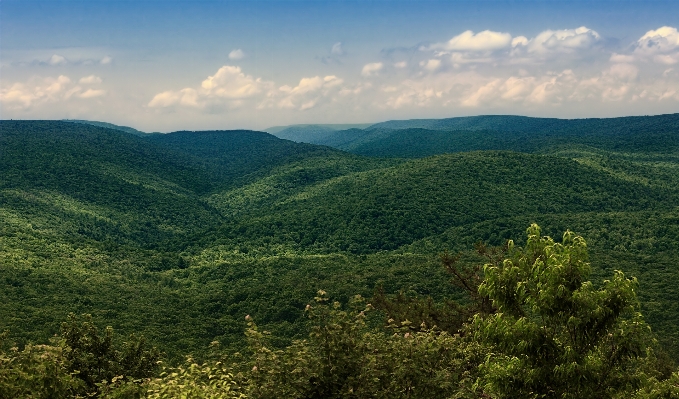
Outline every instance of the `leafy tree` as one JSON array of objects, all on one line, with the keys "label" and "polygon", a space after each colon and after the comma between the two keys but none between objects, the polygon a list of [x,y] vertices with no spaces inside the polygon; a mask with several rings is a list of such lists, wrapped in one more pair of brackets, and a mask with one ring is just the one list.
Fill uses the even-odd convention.
[{"label": "leafy tree", "polygon": [[215,361],[198,364],[189,357],[184,365],[176,367],[164,367],[159,377],[151,379],[145,386],[147,399],[191,398],[196,399],[239,399],[246,398],[243,387],[239,383],[228,365],[220,361]]},{"label": "leafy tree", "polygon": [[250,322],[249,335],[255,352],[251,364],[252,369],[247,372],[250,389],[249,396],[255,398],[354,398],[448,398],[472,392],[471,388],[476,367],[484,356],[482,348],[474,342],[467,342],[458,337],[445,332],[429,330],[414,331],[409,327],[410,321],[398,323],[391,319],[387,331],[370,327],[369,313],[373,310],[360,296],[354,297],[346,310],[337,302],[330,304],[325,292],[320,290],[315,304],[307,306],[307,312],[313,324],[308,340],[298,341],[284,350],[270,350],[265,344],[265,334],[258,331],[254,323]]},{"label": "leafy tree", "polygon": [[650,332],[640,313],[635,290],[636,280],[627,278],[619,270],[598,289],[587,278],[590,272],[585,240],[569,231],[564,234],[561,244],[540,235],[540,228],[534,224],[527,230],[528,238],[525,248],[517,248],[510,240],[507,257],[502,263],[485,265],[485,279],[479,288],[479,293],[489,296],[498,312],[486,317],[476,316],[472,325],[476,339],[491,346],[492,354],[482,366],[480,382],[486,391],[499,398],[604,398],[631,391],[639,384],[638,370],[652,343]]},{"label": "leafy tree", "polygon": [[432,297],[420,298],[409,297],[402,291],[395,295],[387,295],[382,287],[377,288],[373,296],[373,302],[376,308],[385,312],[389,317],[399,323],[407,320],[411,329],[419,330],[421,325],[426,330],[432,327],[453,334],[465,334],[465,326],[473,316],[479,314],[484,315],[494,313],[495,309],[487,296],[479,293],[479,287],[483,281],[482,259],[497,263],[502,259],[507,252],[507,247],[489,247],[480,242],[475,245],[475,252],[461,252],[453,256],[447,252],[440,256],[441,262],[445,270],[452,276],[451,283],[453,287],[465,295],[461,300],[455,300],[449,299],[442,303],[435,302]]},{"label": "leafy tree", "polygon": [[114,343],[114,333],[112,328],[108,327],[101,333],[91,319],[91,315],[83,315],[82,320],[73,314],[70,314],[67,321],[62,324],[62,337],[65,348],[64,355],[66,359],[67,369],[85,383],[87,392],[92,393],[99,391],[99,384],[111,382],[115,379],[138,380],[153,376],[157,368],[157,363],[161,355],[157,348],[149,346],[143,337],[132,336],[118,348]]},{"label": "leafy tree", "polygon": [[0,398],[49,398],[54,399],[74,397],[83,387],[83,382],[67,370],[67,358],[64,353],[64,347],[59,345],[28,345],[22,350],[15,346],[5,349],[5,339],[7,334],[3,332],[0,336]]}]

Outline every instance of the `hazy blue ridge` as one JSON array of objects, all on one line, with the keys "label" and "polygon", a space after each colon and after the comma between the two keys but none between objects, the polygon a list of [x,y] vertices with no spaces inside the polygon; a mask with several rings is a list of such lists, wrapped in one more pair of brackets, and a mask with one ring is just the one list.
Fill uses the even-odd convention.
[{"label": "hazy blue ridge", "polygon": [[117,125],[109,123],[103,122],[84,120],[68,119],[64,119],[63,122],[86,124],[94,126],[103,127],[107,128],[121,131],[138,136],[142,137],[153,134],[161,134],[159,133],[146,133],[130,127]]},{"label": "hazy blue ridge", "polygon": [[280,138],[299,142],[303,142],[315,144],[321,144],[328,145],[324,143],[324,138],[331,136],[333,132],[351,129],[365,129],[373,124],[315,124],[311,125],[303,125],[281,126],[265,129],[263,130]]},{"label": "hazy blue ridge", "polygon": [[508,150],[524,152],[545,152],[560,146],[581,145],[600,149],[618,151],[646,151],[672,153],[679,150],[679,114],[655,116],[572,120],[510,116],[490,116],[468,117],[434,120],[390,121],[374,125],[366,129],[329,132],[315,139],[314,143],[333,147],[360,155],[390,157],[423,157],[445,153],[481,150]]}]

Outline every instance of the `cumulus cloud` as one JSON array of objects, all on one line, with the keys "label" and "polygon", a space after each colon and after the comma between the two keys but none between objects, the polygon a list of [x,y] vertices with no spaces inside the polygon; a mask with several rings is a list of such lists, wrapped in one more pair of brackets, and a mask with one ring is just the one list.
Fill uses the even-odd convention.
[{"label": "cumulus cloud", "polygon": [[93,75],[89,75],[91,76],[84,77],[79,80],[79,83],[82,84],[97,84],[102,83],[102,79],[100,77]]},{"label": "cumulus cloud", "polygon": [[[482,113],[491,110],[515,110],[520,108],[524,113],[547,109],[554,110],[558,107],[565,109],[605,107],[609,104],[624,104],[632,109],[634,103],[642,100],[649,104],[670,102],[679,100],[679,83],[676,79],[679,75],[671,68],[665,68],[657,73],[649,73],[634,62],[635,58],[625,55],[603,53],[599,60],[606,61],[610,56],[611,63],[602,69],[597,62],[581,68],[582,63],[556,70],[545,70],[544,66],[549,65],[549,61],[525,66],[520,69],[501,67],[489,64],[470,68],[452,68],[438,69],[436,74],[415,74],[399,83],[386,80],[380,91],[387,98],[380,103],[387,107],[397,109],[409,107],[439,107],[443,109],[468,109],[474,113]],[[454,51],[450,59],[443,57],[441,61],[452,61],[455,54],[455,61],[464,62],[474,58],[474,54]],[[430,58],[419,62],[423,70],[429,65],[435,70],[441,64],[430,64]],[[560,44],[561,47],[576,48],[589,46],[581,43]],[[575,35],[587,34],[595,37],[593,33],[582,32]]]},{"label": "cumulus cloud", "polygon": [[[509,33],[487,30],[476,33],[470,30],[461,33],[448,41],[420,47],[419,50],[430,53],[442,62],[437,68],[445,66],[474,68],[482,64],[496,67],[501,64],[509,66],[523,64],[543,64],[547,61],[568,61],[574,57],[582,58],[586,55],[591,55],[595,58],[600,57],[600,52],[595,54],[592,50],[600,50],[603,46],[603,41],[599,33],[584,26],[574,29],[546,30],[531,38],[524,36],[513,36]],[[420,62],[423,67],[429,61],[425,59]],[[428,65],[434,68],[434,63]]]},{"label": "cumulus cloud", "polygon": [[641,58],[646,59],[650,59],[657,63],[669,65],[674,64],[679,62],[679,33],[675,27],[664,26],[655,30],[650,30],[639,39],[635,45],[634,53]]},{"label": "cumulus cloud", "polygon": [[225,65],[218,70],[215,74],[204,79],[199,88],[186,88],[175,91],[165,91],[155,95],[148,104],[149,107],[158,108],[164,108],[174,106],[205,107],[213,105],[223,105],[232,106],[237,105],[239,100],[250,99],[271,88],[273,83],[264,81],[260,78],[255,78],[242,72],[241,67]]},{"label": "cumulus cloud", "polygon": [[59,55],[55,54],[53,55],[52,55],[48,62],[49,65],[63,65],[67,63],[67,61],[64,56]]},{"label": "cumulus cloud", "polygon": [[460,34],[443,43],[438,43],[422,48],[425,50],[438,50],[461,51],[491,51],[503,49],[509,47],[512,42],[512,38],[511,34],[486,30],[475,34],[472,30],[468,30]]},{"label": "cumulus cloud", "polygon": [[164,108],[179,105],[193,107],[199,107],[197,90],[190,88],[186,88],[178,91],[166,91],[155,95],[148,105],[149,107],[160,108]]},{"label": "cumulus cloud", "polygon": [[[31,79],[27,82],[16,82],[0,90],[0,103],[9,108],[17,110],[27,109],[37,105],[43,104],[63,102],[73,99],[87,99],[104,96],[108,93],[104,89],[92,88],[85,89],[80,86],[75,84],[70,78],[64,75],[56,77],[36,78]],[[101,80],[95,76],[83,78],[91,84],[98,84]]]},{"label": "cumulus cloud", "polygon": [[233,99],[250,97],[261,92],[268,85],[260,79],[256,79],[249,75],[244,74],[240,67],[232,66],[224,66],[219,69],[215,75],[209,77],[202,82],[201,86],[205,91],[206,95]]},{"label": "cumulus cloud", "polygon": [[256,109],[275,107],[302,110],[313,108],[322,103],[340,90],[343,80],[333,75],[323,77],[319,76],[302,78],[296,86],[283,85],[277,88],[273,82],[254,77],[243,72],[240,67],[226,65],[222,67],[213,75],[202,81],[200,87],[166,91],[156,94],[147,105],[152,108],[168,108],[181,106],[191,108],[208,110],[212,112],[239,107],[244,107],[248,104]]},{"label": "cumulus cloud", "polygon": [[382,62],[374,62],[376,63],[372,63],[366,64],[362,69],[361,75],[362,73],[362,75],[367,77],[376,75],[381,71],[382,71],[384,66]]},{"label": "cumulus cloud", "polygon": [[87,89],[87,90],[81,93],[77,94],[80,98],[91,98],[98,97],[102,96],[106,94],[106,90],[96,89]]},{"label": "cumulus cloud", "polygon": [[441,67],[441,60],[437,59],[430,59],[428,60],[419,62],[421,67],[422,65],[423,69],[427,70],[431,72],[435,71]]},{"label": "cumulus cloud", "polygon": [[638,41],[639,48],[644,50],[656,52],[657,51],[673,51],[679,48],[679,33],[676,28],[665,26],[658,29],[649,31],[641,37]]},{"label": "cumulus cloud", "polygon": [[520,45],[525,46],[529,43],[529,40],[524,36],[517,36],[519,37],[514,37],[511,42],[511,47],[515,47]]},{"label": "cumulus cloud", "polygon": [[421,108],[430,106],[434,106],[442,100],[450,90],[454,83],[450,82],[442,82],[434,75],[427,75],[430,77],[423,79],[407,79],[399,84],[382,87],[382,92],[387,96],[386,101],[381,101],[386,107],[394,109],[399,109],[407,107],[416,107]]},{"label": "cumulus cloud", "polygon": [[291,87],[286,85],[279,88],[280,93],[284,93],[284,97],[278,102],[278,106],[285,108],[290,108],[302,110],[306,110],[315,107],[321,101],[326,98],[332,93],[338,92],[338,88],[343,82],[343,80],[333,75],[322,78],[319,76],[308,78],[302,78],[297,86]]},{"label": "cumulus cloud", "polygon": [[595,31],[584,26],[574,29],[552,30],[546,30],[538,34],[536,37],[529,40],[522,37],[515,41],[514,46],[520,48],[524,48],[528,53],[539,54],[543,55],[553,53],[573,53],[579,50],[589,49],[601,40],[601,36]]},{"label": "cumulus cloud", "polygon": [[576,72],[571,69],[532,76],[486,77],[478,76],[476,80],[472,80],[467,90],[463,91],[459,99],[459,104],[466,107],[508,107],[520,105],[526,107],[563,106],[571,104],[618,102],[623,101],[634,102],[643,94],[648,100],[659,101],[670,92],[669,98],[674,98],[669,89],[661,92],[654,88],[652,94],[649,89],[659,82],[639,82],[639,68],[633,64],[617,63],[601,71],[593,73]]},{"label": "cumulus cloud", "polygon": [[616,63],[610,67],[607,73],[616,78],[623,80],[632,80],[636,79],[639,73],[639,68],[633,64],[625,63]]},{"label": "cumulus cloud", "polygon": [[245,53],[240,49],[235,49],[230,52],[228,56],[230,60],[239,60],[244,58],[245,57]]}]

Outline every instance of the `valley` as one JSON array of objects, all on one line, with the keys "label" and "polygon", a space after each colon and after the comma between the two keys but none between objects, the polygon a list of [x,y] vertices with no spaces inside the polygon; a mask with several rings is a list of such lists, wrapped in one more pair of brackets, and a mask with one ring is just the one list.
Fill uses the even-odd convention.
[{"label": "valley", "polygon": [[274,345],[281,348],[309,334],[304,309],[320,289],[344,304],[356,293],[370,299],[376,289],[439,301],[464,297],[441,265],[440,253],[472,252],[476,242],[501,247],[510,238],[523,245],[524,230],[532,223],[540,224],[545,234],[558,239],[568,228],[587,239],[595,283],[619,270],[638,279],[642,312],[663,346],[674,358],[679,351],[679,308],[676,302],[679,272],[679,114],[643,117],[583,120],[566,120],[499,116],[389,122],[311,131],[305,126],[280,130],[274,134],[249,131],[176,132],[167,134],[142,134],[99,125],[58,121],[0,121],[0,327],[18,344],[47,342],[70,313],[91,314],[96,325],[110,325],[124,336],[139,332],[174,360],[188,353],[204,356],[213,340],[234,353],[245,348],[246,314],[271,333]]}]

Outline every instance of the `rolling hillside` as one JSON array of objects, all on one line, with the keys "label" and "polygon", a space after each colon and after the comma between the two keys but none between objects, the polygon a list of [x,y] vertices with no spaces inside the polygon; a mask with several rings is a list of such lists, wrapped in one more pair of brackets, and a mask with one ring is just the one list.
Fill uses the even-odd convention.
[{"label": "rolling hillside", "polygon": [[[639,278],[643,310],[667,347],[677,349],[679,310],[676,305],[679,190],[679,155],[676,144],[676,115],[637,119],[589,121],[590,126],[535,133],[509,129],[499,134],[500,125],[477,121],[478,129],[438,131],[426,126],[405,131],[381,130],[381,141],[366,141],[356,148],[381,158],[355,155],[327,147],[282,140],[265,133],[248,131],[180,132],[142,137],[98,126],[50,121],[0,121],[0,287],[0,327],[20,342],[43,342],[53,334],[69,312],[93,314],[96,323],[112,325],[123,333],[141,332],[176,359],[190,352],[201,353],[214,338],[236,351],[243,346],[244,314],[249,314],[278,337],[278,346],[306,333],[302,309],[320,288],[342,301],[357,293],[367,296],[380,284],[389,294],[401,290],[417,296],[430,295],[437,300],[459,296],[438,262],[441,251],[469,251],[477,240],[499,246],[509,237],[520,237],[530,222],[538,222],[549,235],[558,236],[568,228],[587,238],[596,276],[608,275],[615,268]],[[442,143],[455,143],[456,153],[420,158],[445,147]],[[516,117],[510,126],[559,123]],[[432,138],[427,148],[415,146],[425,140],[404,141],[409,134]],[[336,133],[359,136],[363,129]]]},{"label": "rolling hillside", "polygon": [[390,157],[421,157],[447,153],[481,150],[508,150],[532,153],[550,151],[557,146],[581,145],[612,151],[676,152],[679,147],[679,114],[646,117],[634,117],[599,119],[575,119],[571,120],[512,116],[490,116],[468,117],[433,120],[390,121],[376,124],[364,129],[353,129],[331,132],[307,141],[315,144],[326,145],[360,155]]}]

